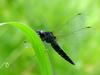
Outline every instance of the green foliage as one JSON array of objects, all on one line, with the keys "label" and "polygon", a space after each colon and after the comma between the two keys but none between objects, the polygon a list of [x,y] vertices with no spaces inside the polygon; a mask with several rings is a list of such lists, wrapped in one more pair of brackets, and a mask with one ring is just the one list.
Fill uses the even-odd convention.
[{"label": "green foliage", "polygon": [[[9,23],[12,25],[8,25],[0,26],[0,71],[0,75],[41,75],[39,74],[46,75],[52,75],[52,69],[54,74],[61,75],[100,75],[100,69],[99,71],[100,63],[99,56],[100,50],[100,46],[99,48],[100,40],[100,25],[99,19],[100,15],[100,1],[98,0],[47,0],[0,0],[0,25],[4,23]],[[74,61],[76,62],[76,66],[73,66],[68,63],[64,60],[47,44],[45,44],[47,48],[45,49],[42,43],[34,31],[39,29],[41,29],[47,31],[51,31],[57,36],[57,40],[62,47],[63,49],[64,47],[65,52],[69,54]],[[85,29],[81,30],[79,29],[83,28],[87,26],[91,26],[93,28],[89,29]],[[27,36],[25,37],[22,32]],[[22,24],[26,24],[28,26],[26,26]],[[76,31],[80,30],[77,32],[73,32]]]},{"label": "green foliage", "polygon": [[45,51],[45,49],[41,41],[36,34],[34,30],[33,30],[27,26],[26,26],[23,24],[15,22],[10,22],[6,23],[1,23],[0,25],[3,26],[1,25],[6,25],[6,24],[14,26],[22,31],[30,41],[31,42],[33,47],[36,51],[35,52],[38,59],[38,61],[41,71],[41,75],[48,75],[46,74],[51,75],[52,75],[52,73],[50,63],[48,59],[48,57]]}]

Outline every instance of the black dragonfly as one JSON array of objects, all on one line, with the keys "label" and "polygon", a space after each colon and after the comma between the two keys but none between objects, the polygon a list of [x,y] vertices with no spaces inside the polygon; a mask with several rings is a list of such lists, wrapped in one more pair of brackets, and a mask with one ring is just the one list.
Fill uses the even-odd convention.
[{"label": "black dragonfly", "polygon": [[[73,65],[75,65],[75,64],[72,60],[64,51],[59,45],[56,40],[56,38],[52,32],[46,32],[42,30],[37,30],[36,33],[40,36],[41,40],[51,44],[51,45],[57,53],[67,61]],[[87,28],[91,28],[92,27],[89,26],[79,29],[80,30]],[[76,30],[75,32],[77,32]]]},{"label": "black dragonfly", "polygon": [[[56,39],[55,35],[51,32],[46,32],[42,30],[36,30],[36,33],[40,36],[41,40],[51,44],[51,45],[56,52],[63,58],[70,63],[70,64],[75,65],[74,61],[72,61],[72,60],[65,52],[59,45],[56,40]],[[92,28],[89,26],[81,28],[80,28],[76,30],[75,30],[70,34],[72,34],[83,29],[88,28]],[[82,14],[76,14],[79,15],[79,19],[77,20],[80,20],[80,15]],[[71,20],[73,18],[72,16]],[[75,20],[77,18],[76,16]],[[73,23],[73,22],[72,21],[72,23]],[[66,28],[66,27],[65,26],[65,28]],[[54,32],[54,31],[53,30],[53,32]]]}]

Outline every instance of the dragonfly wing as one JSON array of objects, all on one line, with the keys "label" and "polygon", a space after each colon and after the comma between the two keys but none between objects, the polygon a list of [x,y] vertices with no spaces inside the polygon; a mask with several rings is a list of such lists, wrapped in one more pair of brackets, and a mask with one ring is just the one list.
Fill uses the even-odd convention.
[{"label": "dragonfly wing", "polygon": [[71,60],[71,59],[64,51],[57,43],[55,40],[52,42],[51,41],[51,45],[58,54],[70,63],[74,65],[76,64]]}]

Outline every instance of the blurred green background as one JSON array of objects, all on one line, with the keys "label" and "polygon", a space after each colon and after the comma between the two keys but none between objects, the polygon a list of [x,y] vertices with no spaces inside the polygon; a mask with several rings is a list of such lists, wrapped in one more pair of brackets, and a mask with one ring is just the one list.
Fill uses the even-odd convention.
[{"label": "blurred green background", "polygon": [[[74,66],[70,64],[67,62],[62,58],[53,50],[49,44],[45,44],[47,50],[45,51],[48,53],[54,75],[100,75],[100,68],[99,70],[100,64],[100,59],[99,61],[100,53],[100,45],[99,47],[100,41],[100,17],[100,0],[51,0],[0,0],[0,23],[5,22],[13,21],[16,22],[20,22],[24,23],[28,25],[35,30],[37,30],[41,29],[47,31],[51,31],[56,35],[57,39],[57,40],[66,53],[68,53],[71,58],[75,61],[76,65]],[[0,75],[39,75],[41,74],[39,70],[36,56],[34,50],[31,45],[29,41],[27,39],[20,31],[13,27],[7,26],[1,26],[0,29]],[[91,26],[91,29],[81,29],[87,26]]]}]

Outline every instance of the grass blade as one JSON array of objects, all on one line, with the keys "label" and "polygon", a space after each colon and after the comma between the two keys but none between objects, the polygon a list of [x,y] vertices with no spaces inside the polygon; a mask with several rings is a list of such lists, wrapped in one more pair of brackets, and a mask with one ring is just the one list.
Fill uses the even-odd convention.
[{"label": "grass blade", "polygon": [[42,75],[53,75],[51,65],[49,60],[48,57],[47,53],[45,52],[45,48],[41,40],[38,36],[35,31],[28,26],[18,22],[7,22],[5,23],[0,23],[0,26],[6,25],[10,25],[15,27],[21,30],[29,40],[32,44],[33,47],[35,51],[35,53],[38,59],[38,63],[40,68],[41,74]]}]

